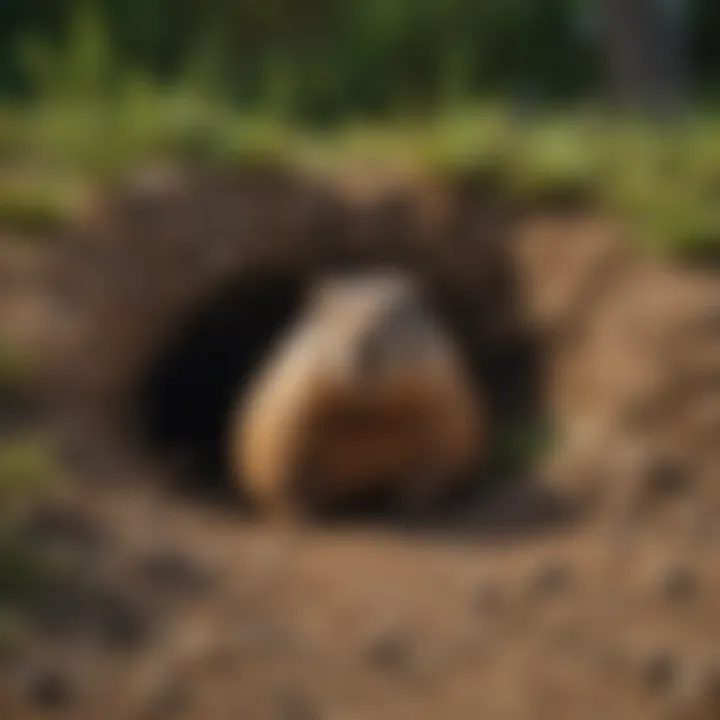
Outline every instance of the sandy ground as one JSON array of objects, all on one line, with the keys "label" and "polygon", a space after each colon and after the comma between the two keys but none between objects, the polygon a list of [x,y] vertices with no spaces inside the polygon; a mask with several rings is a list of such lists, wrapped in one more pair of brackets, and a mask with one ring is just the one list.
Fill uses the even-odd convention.
[{"label": "sandy ground", "polygon": [[[158,481],[156,469],[106,460],[73,472],[67,485],[31,513],[23,532],[68,560],[68,572],[27,607],[34,621],[28,639],[0,657],[0,718],[12,720],[50,716],[70,720],[315,720],[625,720],[714,720],[720,717],[720,510],[716,478],[709,463],[702,483],[690,475],[654,488],[652,502],[597,508],[586,516],[555,505],[531,482],[495,485],[430,522],[416,527],[392,518],[354,519],[287,533],[248,516],[230,501],[184,495]],[[47,294],[33,244],[0,241],[0,326],[13,337],[43,350],[71,342],[78,329],[63,303],[95,306],[119,261],[112,255],[99,276],[88,275],[89,293],[78,301],[74,281]],[[525,286],[548,288],[547,318],[556,305],[575,310],[577,303],[554,278],[581,278],[572,263],[556,273],[556,254],[528,259]],[[110,323],[103,343],[130,332],[147,309],[135,286],[118,295],[128,326]],[[146,240],[160,232],[153,224],[138,241],[134,281],[152,282]],[[184,199],[165,213],[179,229],[166,235],[185,238]],[[196,242],[205,241],[208,217],[226,217],[199,205]],[[591,367],[589,402],[607,394]],[[612,385],[612,363],[603,361],[599,378]],[[232,207],[212,188],[204,202]],[[180,287],[195,270],[195,255],[188,255],[188,273],[175,283]],[[650,324],[643,320],[629,333],[639,337]],[[118,236],[136,237],[134,227],[118,230]],[[91,265],[95,256],[81,251],[81,259]],[[158,248],[158,266],[168,265]],[[529,238],[528,253],[539,245]]]},{"label": "sandy ground", "polygon": [[35,538],[67,550],[77,563],[77,571],[34,609],[40,625],[30,646],[7,658],[2,680],[6,717],[113,718],[523,718],[717,718],[720,711],[720,515],[691,501],[619,525],[589,518],[568,527],[559,522],[540,526],[521,514],[509,521],[507,507],[519,504],[520,490],[483,497],[480,512],[471,503],[431,528],[356,520],[289,533],[268,527],[230,508],[150,490],[132,482],[74,486],[38,512],[28,528]]}]

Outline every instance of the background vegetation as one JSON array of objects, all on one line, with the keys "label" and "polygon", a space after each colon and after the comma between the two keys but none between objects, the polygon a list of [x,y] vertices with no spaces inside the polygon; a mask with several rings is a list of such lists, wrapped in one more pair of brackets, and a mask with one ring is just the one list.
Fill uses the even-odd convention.
[{"label": "background vegetation", "polygon": [[[40,235],[71,215],[76,178],[108,179],[146,159],[174,157],[206,162],[241,162],[250,156],[283,161],[302,159],[342,161],[359,155],[408,156],[441,173],[491,166],[503,188],[530,196],[591,195],[637,223],[639,237],[657,247],[715,259],[720,243],[720,124],[713,109],[720,75],[720,8],[714,0],[484,0],[314,0],[307,2],[240,0],[30,0],[0,5],[0,163],[24,167],[23,181],[0,182],[0,221]],[[679,98],[682,122],[653,124],[635,111],[666,110]],[[615,114],[614,98],[630,102],[629,113]]]}]

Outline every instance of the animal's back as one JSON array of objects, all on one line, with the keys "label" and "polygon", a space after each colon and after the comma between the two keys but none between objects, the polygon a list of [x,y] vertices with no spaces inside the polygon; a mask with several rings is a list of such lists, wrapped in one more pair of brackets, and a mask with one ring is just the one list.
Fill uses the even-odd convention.
[{"label": "animal's back", "polygon": [[440,491],[481,458],[486,418],[460,354],[445,329],[407,275],[367,274],[348,279],[336,278],[319,286],[317,295],[296,327],[280,343],[249,388],[245,401],[240,405],[232,438],[235,468],[249,493],[262,501],[276,500],[279,504],[298,488],[314,497],[331,498],[386,485],[404,493]]}]

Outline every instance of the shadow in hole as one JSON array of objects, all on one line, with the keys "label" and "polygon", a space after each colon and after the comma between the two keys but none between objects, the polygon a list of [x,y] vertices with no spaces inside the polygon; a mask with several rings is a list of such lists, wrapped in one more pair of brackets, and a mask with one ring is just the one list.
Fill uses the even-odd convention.
[{"label": "shadow in hole", "polygon": [[[163,349],[138,386],[137,406],[141,432],[150,450],[187,461],[184,487],[207,499],[222,501],[227,508],[249,509],[229,483],[223,448],[228,413],[247,376],[262,359],[274,337],[291,322],[308,285],[298,273],[250,276],[220,290],[180,324],[174,340]],[[542,421],[543,357],[538,341],[517,331],[498,331],[496,319],[513,318],[518,292],[513,264],[506,246],[503,218],[497,218],[489,229],[471,203],[467,203],[432,254],[416,249],[400,231],[388,234],[384,222],[359,224],[363,242],[344,242],[355,226],[351,217],[343,217],[333,229],[330,247],[318,261],[318,270],[370,268],[382,264],[405,266],[426,282],[433,302],[458,343],[489,406],[493,446],[499,446],[520,427],[532,427]],[[570,513],[551,498],[536,492],[523,480],[531,471],[527,449],[511,447],[504,457],[495,458],[488,472],[456,503],[457,507],[439,508],[435,521],[413,524],[417,529],[455,531],[460,527],[474,534],[535,532],[568,522]],[[365,498],[334,514],[334,522],[374,520],[406,527],[386,498]],[[394,223],[409,234],[409,218]],[[502,500],[502,513],[497,504],[506,491],[511,497]],[[494,477],[511,477],[501,483]]]},{"label": "shadow in hole", "polygon": [[305,284],[301,276],[267,275],[223,287],[182,323],[171,342],[159,353],[138,385],[135,429],[147,449],[171,460],[180,460],[182,467],[181,487],[195,495],[209,499],[237,502],[236,489],[231,487],[225,459],[228,416],[248,375],[258,364],[279,332],[291,321],[304,294]]},{"label": "shadow in hole", "polygon": [[[242,514],[253,513],[250,505],[231,484],[225,460],[226,422],[232,406],[246,379],[266,354],[274,337],[292,321],[306,290],[306,280],[282,275],[256,278],[222,288],[181,325],[173,340],[158,355],[139,386],[138,403],[141,436],[151,450],[175,459],[180,454],[184,462],[178,488]],[[489,409],[492,432],[491,442],[496,451],[491,457],[490,467],[427,520],[410,522],[395,510],[392,499],[381,495],[360,497],[322,517],[322,523],[391,525],[403,531],[460,535],[520,537],[525,534],[546,531],[573,522],[573,510],[523,478],[532,473],[532,448],[510,446],[507,441],[518,428],[534,432],[542,417],[542,351],[532,337],[516,335],[490,343],[476,342],[470,313],[464,314],[463,299],[455,297],[449,310],[441,297],[437,304],[466,358]]]}]

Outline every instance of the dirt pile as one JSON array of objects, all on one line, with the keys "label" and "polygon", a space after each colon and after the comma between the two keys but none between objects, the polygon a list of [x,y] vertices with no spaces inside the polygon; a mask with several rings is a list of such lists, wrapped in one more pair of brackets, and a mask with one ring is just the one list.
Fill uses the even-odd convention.
[{"label": "dirt pile", "polygon": [[172,445],[195,446],[210,464],[233,389],[261,359],[271,338],[291,321],[309,279],[325,269],[394,264],[413,270],[432,290],[433,297],[473,367],[478,382],[488,387],[500,436],[521,424],[533,426],[550,419],[560,444],[537,465],[556,478],[566,477],[583,490],[610,482],[605,476],[648,478],[673,474],[696,477],[711,474],[718,431],[720,282],[715,274],[670,267],[633,251],[617,226],[587,208],[523,211],[482,190],[403,178],[373,182],[364,177],[308,177],[265,170],[224,176],[144,173],[98,205],[94,214],[59,246],[55,287],[76,330],[54,362],[66,398],[99,409],[105,417],[140,417]]},{"label": "dirt pile", "polygon": [[[587,208],[522,210],[476,189],[409,179],[313,178],[263,171],[224,176],[148,174],[101,200],[83,225],[44,242],[2,237],[0,327],[32,353],[60,418],[79,417],[78,436],[88,465],[23,530],[32,540],[66,550],[77,572],[30,608],[38,629],[22,652],[0,656],[0,704],[12,720],[54,711],[59,718],[181,718],[414,718],[699,718],[718,717],[719,495],[720,279],[715,275],[670,266],[636,253],[618,228]],[[493,422],[504,454],[495,471],[505,480],[428,525],[407,527],[397,523],[315,528],[289,542],[234,512],[234,502],[203,504],[161,487],[171,460],[190,463],[209,482],[223,474],[216,447],[235,388],[262,358],[271,337],[291,320],[307,281],[320,268],[380,263],[399,263],[422,276],[490,399]],[[120,458],[112,439],[133,429],[144,440],[149,456]],[[601,527],[557,504],[557,497],[594,501]],[[534,443],[548,417],[555,427],[556,444]]]}]

